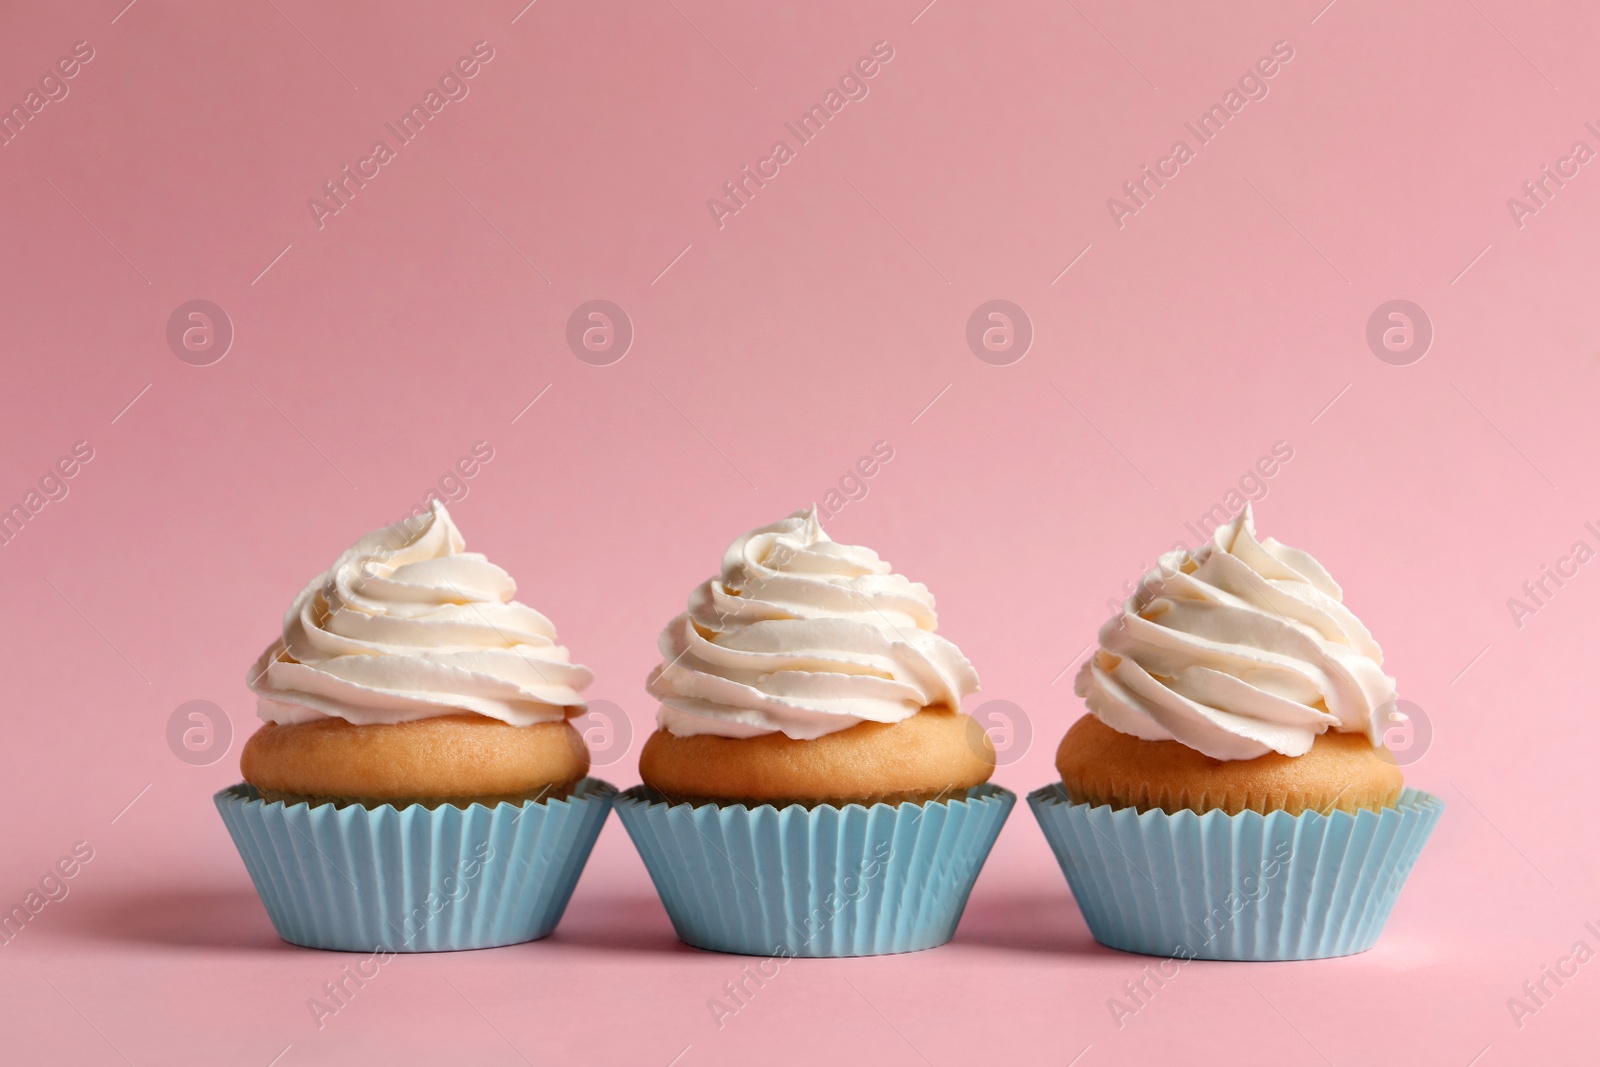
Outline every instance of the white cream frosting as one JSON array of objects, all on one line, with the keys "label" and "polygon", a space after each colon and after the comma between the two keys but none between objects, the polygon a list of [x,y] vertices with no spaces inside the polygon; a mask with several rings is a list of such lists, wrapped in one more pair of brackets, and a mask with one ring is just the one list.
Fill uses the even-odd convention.
[{"label": "white cream frosting", "polygon": [[443,504],[435,501],[429,513],[409,523],[383,528],[362,538],[301,592],[283,619],[283,638],[268,648],[253,666],[248,684],[258,695],[258,716],[272,723],[296,723],[334,716],[356,724],[397,723],[470,711],[517,726],[560,720],[583,706],[579,692],[593,680],[590,670],[572,663],[547,617],[512,599],[517,588],[510,576],[480,553],[469,552]]},{"label": "white cream frosting", "polygon": [[813,739],[868,721],[894,724],[936,704],[958,710],[963,696],[979,688],[975,670],[954,644],[934,632],[938,620],[927,587],[898,575],[870,549],[835,543],[822,531],[814,508],[738,537],[724,555],[721,574],[706,581],[690,595],[688,609],[665,626],[658,643],[665,661],[650,674],[648,689],[661,703],[657,724],[677,736],[708,734],[739,738],[779,732],[793,739]]},{"label": "white cream frosting", "polygon": [[1196,551],[1167,553],[1099,634],[1099,648],[1078,672],[1074,689],[1092,712],[1111,728],[1147,740],[1176,740],[1217,760],[1251,759],[1273,751],[1294,757],[1308,752],[1316,736],[1328,730],[1366,734],[1375,746],[1381,744],[1386,704],[1395,699],[1395,683],[1381,670],[1382,652],[1363,624],[1342,604],[1342,591],[1314,557],[1271,539],[1257,540],[1249,506]]}]

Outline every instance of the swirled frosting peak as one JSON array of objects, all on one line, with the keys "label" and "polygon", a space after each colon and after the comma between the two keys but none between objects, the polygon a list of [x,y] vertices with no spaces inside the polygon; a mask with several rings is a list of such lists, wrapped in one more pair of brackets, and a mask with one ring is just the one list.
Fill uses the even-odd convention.
[{"label": "swirled frosting peak", "polygon": [[1395,682],[1381,670],[1382,652],[1362,623],[1342,604],[1342,591],[1314,557],[1271,539],[1257,540],[1249,506],[1196,551],[1165,554],[1124,606],[1099,632],[1099,649],[1081,668],[1074,687],[1092,712],[1113,729],[1147,740],[1176,740],[1216,760],[1252,759],[1270,752],[1301,756],[1326,729],[1367,734],[1375,746],[1381,744],[1386,704],[1395,698]]},{"label": "swirled frosting peak", "polygon": [[284,617],[281,639],[268,648],[252,668],[249,685],[258,695],[258,715],[269,722],[294,723],[335,716],[356,724],[394,723],[452,714],[476,713],[517,726],[560,720],[582,705],[579,691],[593,680],[589,670],[570,661],[567,649],[556,643],[554,625],[540,613],[512,599],[517,588],[510,576],[480,553],[466,552],[462,537],[442,503],[434,502],[429,514],[370,533],[337,558],[332,567],[304,588]]},{"label": "swirled frosting peak", "polygon": [[669,622],[658,641],[664,662],[651,673],[647,688],[661,703],[658,725],[676,735],[713,734],[738,738],[780,732],[793,739],[813,739],[868,721],[893,724],[936,704],[959,710],[961,698],[979,687],[976,672],[954,644],[934,632],[938,621],[928,589],[897,574],[870,549],[835,543],[822,531],[814,508],[740,536],[725,553],[721,572],[691,593],[687,611]]}]

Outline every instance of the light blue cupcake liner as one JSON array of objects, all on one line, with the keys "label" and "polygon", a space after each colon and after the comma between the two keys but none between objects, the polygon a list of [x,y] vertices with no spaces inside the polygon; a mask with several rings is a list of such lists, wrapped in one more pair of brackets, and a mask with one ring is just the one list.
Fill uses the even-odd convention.
[{"label": "light blue cupcake liner", "polygon": [[637,846],[680,940],[702,949],[771,957],[846,957],[908,952],[944,944],[952,938],[977,875],[1017,797],[1012,792],[984,784],[949,800],[920,803],[831,806],[758,806],[673,803],[641,786],[618,795],[616,812]]},{"label": "light blue cupcake liner", "polygon": [[1093,936],[1104,945],[1130,952],[1179,958],[1252,961],[1317,959],[1363,952],[1374,945],[1406,879],[1444,808],[1442,800],[1407,787],[1397,807],[1357,812],[1240,814],[1148,811],[1073,803],[1060,782],[1031,792],[1028,801],[1052,847]]},{"label": "light blue cupcake liner", "polygon": [[289,943],[320,949],[405,952],[487,948],[530,941],[549,935],[559,921],[615,797],[614,786],[587,777],[564,799],[465,807],[412,804],[400,807],[267,802],[249,785],[238,784],[213,797],[278,934]]}]

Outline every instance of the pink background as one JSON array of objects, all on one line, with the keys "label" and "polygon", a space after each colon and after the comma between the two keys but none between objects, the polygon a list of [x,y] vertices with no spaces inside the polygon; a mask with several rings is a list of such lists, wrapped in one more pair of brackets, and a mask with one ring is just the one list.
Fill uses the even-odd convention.
[{"label": "pink background", "polygon": [[[96,857],[0,956],[0,1028],[13,1062],[730,1064],[795,1062],[1099,1064],[1209,1055],[1232,1064],[1572,1062],[1600,1003],[1600,962],[1587,965],[1519,1028],[1506,1001],[1600,922],[1594,839],[1573,813],[1590,797],[1599,731],[1588,703],[1600,564],[1589,564],[1518,628],[1506,603],[1598,521],[1600,164],[1583,168],[1519,229],[1505,202],[1600,120],[1594,12],[1514,1],[1176,4],[813,3],[769,11],[710,1],[344,3],[9,4],[0,18],[0,102],[10,107],[79,39],[95,56],[0,154],[0,312],[5,350],[0,503],[15,504],[79,440],[95,456],[0,554],[8,712],[0,761],[0,899],[8,908],[80,839]],[[398,959],[319,1031],[305,1004],[347,959],[278,942],[212,805],[255,718],[243,678],[296,590],[359,534],[401,516],[479,439],[496,452],[452,510],[472,546],[505,566],[636,727],[633,748],[605,773],[628,786],[654,710],[643,690],[657,632],[736,534],[820,498],[880,439],[895,456],[828,526],[837,539],[871,546],[938,595],[943,627],[981,669],[985,694],[1025,708],[1033,744],[996,778],[1020,794],[1051,779],[1054,743],[1079,712],[1070,677],[1113,597],[1280,440],[1294,449],[1257,508],[1259,528],[1324,560],[1434,728],[1433,744],[1407,775],[1450,805],[1375,951],[1336,962],[1248,966],[1194,963],[1119,1031],[1106,1004],[1148,961],[1094,945],[1029,811],[1013,813],[952,946],[904,957],[795,963],[719,1032],[706,1006],[744,961],[679,946],[622,826],[608,823],[561,928],[547,941],[502,950]],[[495,51],[469,88],[319,230],[305,204],[480,39]],[[705,204],[880,39],[895,50],[868,88],[719,231]],[[1119,230],[1105,204],[1281,39],[1295,54],[1219,136]],[[621,304],[638,334],[620,363],[588,366],[563,341],[568,314],[594,297]],[[193,698],[225,707],[238,734],[226,759],[197,769],[167,750],[167,718]],[[1020,363],[989,366],[963,340],[972,309],[997,297],[1023,306],[1037,334]],[[167,317],[196,297],[220,304],[237,334],[220,363],[192,367],[166,347]],[[1425,308],[1436,334],[1421,362],[1389,366],[1366,346],[1368,315],[1397,297]]]}]

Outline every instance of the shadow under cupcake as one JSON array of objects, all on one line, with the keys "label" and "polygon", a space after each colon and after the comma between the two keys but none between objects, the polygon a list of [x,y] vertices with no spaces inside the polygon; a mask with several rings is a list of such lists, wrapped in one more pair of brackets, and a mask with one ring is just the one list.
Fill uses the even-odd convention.
[{"label": "shadow under cupcake", "polygon": [[660,637],[663,662],[652,674],[649,689],[662,703],[658,728],[640,755],[643,784],[618,796],[617,811],[640,853],[680,939],[703,949],[780,958],[878,955],[931,948],[951,940],[974,882],[1016,798],[988,782],[994,768],[994,750],[976,722],[955,709],[977,686],[976,673],[954,645],[937,634],[932,597],[865,548],[836,544],[823,533],[813,510],[739,537],[725,554],[721,575],[701,585]]},{"label": "shadow under cupcake", "polygon": [[381,953],[483,948],[544,938],[557,925],[613,801],[614,788],[588,775],[589,751],[567,719],[583,710],[578,692],[593,679],[588,670],[571,662],[547,618],[517,601],[510,575],[465,546],[442,504],[422,517],[368,534],[303,591],[285,617],[282,638],[257,661],[250,680],[265,725],[247,742],[240,763],[245,782],[219,792],[214,799],[276,930],[284,940],[307,947]]},{"label": "shadow under cupcake", "polygon": [[1342,591],[1314,558],[1271,539],[1257,541],[1249,507],[1196,551],[1168,553],[1100,634],[1100,647],[1079,672],[1076,689],[1091,711],[1068,731],[1056,755],[1061,781],[1034,791],[1028,799],[1096,940],[1112,948],[1179,959],[1292,960],[1348,955],[1372,948],[1444,806],[1438,798],[1405,786],[1401,770],[1383,744],[1384,727],[1396,720],[1394,682],[1381,671],[1382,653],[1363,625],[1342,603]]}]

